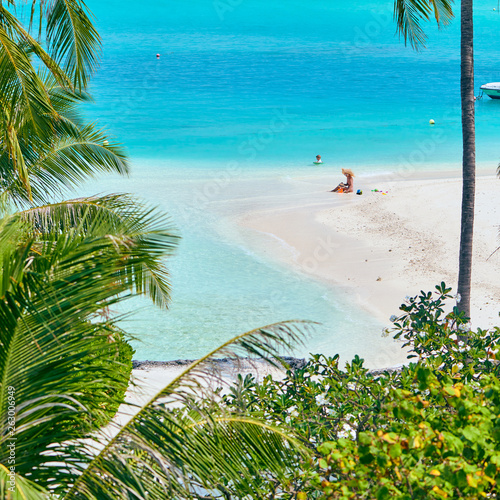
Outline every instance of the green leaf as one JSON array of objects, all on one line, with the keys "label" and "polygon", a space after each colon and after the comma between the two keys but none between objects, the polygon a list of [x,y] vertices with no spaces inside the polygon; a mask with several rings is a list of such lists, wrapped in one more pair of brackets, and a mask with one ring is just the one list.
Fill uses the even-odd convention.
[{"label": "green leaf", "polygon": [[46,4],[47,30],[47,39],[50,52],[55,60],[59,63],[72,78],[75,88],[80,89],[85,88],[97,65],[97,56],[100,50],[100,38],[91,20],[90,14],[83,1],[77,0],[55,0]]},{"label": "green leaf", "polygon": [[376,496],[377,500],[384,500],[392,497],[391,496],[389,489],[385,486],[381,486],[377,491]]},{"label": "green leaf", "polygon": [[[301,338],[300,323],[286,322],[251,331],[234,339],[193,364],[154,397],[109,441],[98,456],[88,456],[88,463],[82,463],[80,474],[68,482],[70,486],[65,495],[65,500],[82,497],[99,500],[122,498],[125,492],[138,496],[147,490],[153,498],[171,497],[189,497],[200,488],[210,492],[220,491],[221,481],[234,492],[237,498],[242,498],[260,483],[260,470],[281,480],[288,465],[296,464],[309,453],[299,442],[275,427],[240,415],[224,414],[218,415],[219,409],[214,400],[207,413],[194,402],[193,395],[206,393],[207,361],[217,355],[234,359],[238,352],[263,357],[274,364],[280,364],[279,349],[290,345]],[[192,409],[187,416],[172,410],[172,405]],[[126,463],[121,457],[127,457]]]},{"label": "green leaf", "polygon": [[477,428],[473,426],[466,426],[462,431],[463,436],[470,441],[473,442],[477,441],[481,439],[482,435],[481,431]]},{"label": "green leaf", "polygon": [[392,458],[396,458],[400,456],[401,456],[402,451],[401,446],[399,443],[396,443],[389,448],[389,454]]},{"label": "green leaf", "polygon": [[15,466],[11,472],[8,465],[6,466],[0,463],[0,498],[8,500],[49,500],[49,492],[41,487],[41,486],[19,475],[14,473]]}]

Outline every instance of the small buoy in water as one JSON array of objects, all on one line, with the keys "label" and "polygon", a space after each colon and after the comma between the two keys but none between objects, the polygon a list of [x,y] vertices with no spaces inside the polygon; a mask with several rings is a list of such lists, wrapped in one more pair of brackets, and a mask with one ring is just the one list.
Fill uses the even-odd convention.
[{"label": "small buoy in water", "polygon": [[429,122],[429,124],[434,125],[435,123],[434,119],[430,119]]},{"label": "small buoy in water", "polygon": [[156,55],[157,60],[158,59],[160,58],[160,54],[158,52]]}]

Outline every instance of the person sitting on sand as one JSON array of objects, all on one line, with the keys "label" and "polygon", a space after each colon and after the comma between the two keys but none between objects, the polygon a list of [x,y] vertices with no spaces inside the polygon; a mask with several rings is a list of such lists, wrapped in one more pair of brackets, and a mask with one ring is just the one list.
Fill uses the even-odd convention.
[{"label": "person sitting on sand", "polygon": [[316,162],[315,162],[316,164],[321,163],[322,163],[321,155],[317,155],[316,158]]},{"label": "person sitting on sand", "polygon": [[334,189],[330,191],[333,192],[349,193],[353,192],[353,188],[354,182],[353,183],[354,174],[351,169],[346,169],[342,168],[342,175],[343,173],[346,177],[347,181],[346,183],[341,183]]}]

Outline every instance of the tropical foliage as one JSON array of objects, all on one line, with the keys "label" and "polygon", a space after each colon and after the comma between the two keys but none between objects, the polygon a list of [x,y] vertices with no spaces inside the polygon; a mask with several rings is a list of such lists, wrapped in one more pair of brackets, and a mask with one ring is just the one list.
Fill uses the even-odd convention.
[{"label": "tropical foliage", "polygon": [[[62,499],[189,498],[214,497],[232,492],[239,498],[262,498],[258,491],[263,480],[281,484],[292,460],[307,454],[305,447],[275,426],[222,408],[209,382],[216,387],[220,381],[207,363],[216,355],[236,360],[242,354],[257,356],[275,364],[281,364],[278,355],[282,349],[300,340],[302,325],[293,323],[272,325],[239,336],[195,363],[156,395],[125,426],[96,433],[92,420],[99,412],[99,403],[109,400],[109,394],[102,393],[102,381],[106,380],[115,387],[127,382],[116,369],[118,361],[111,357],[88,361],[88,351],[101,338],[101,348],[107,340],[111,325],[105,322],[96,324],[98,331],[90,336],[88,328],[78,325],[70,330],[39,329],[28,332],[26,345],[35,337],[37,343],[29,348],[36,351],[40,345],[39,358],[22,371],[17,364],[8,372],[3,364],[0,368],[6,386],[4,403],[13,403],[17,410],[14,442],[9,440],[11,430],[3,428],[1,491],[10,492],[8,466],[12,442],[15,456],[15,485],[10,498],[48,498],[51,493]],[[11,363],[20,363],[23,358],[11,356]],[[206,403],[210,400],[210,405],[199,405],[199,397]],[[78,370],[72,373],[75,362]],[[32,377],[38,375],[35,384]]]},{"label": "tropical foliage", "polygon": [[405,43],[410,43],[410,45],[416,49],[424,47],[427,37],[421,25],[422,21],[429,21],[431,17],[434,17],[439,27],[445,26],[449,24],[454,16],[452,8],[453,1],[449,0],[395,0],[394,7],[394,14],[398,30],[403,37]]},{"label": "tropical foliage", "polygon": [[[86,98],[84,93],[85,87],[97,63],[100,41],[84,3],[79,0],[64,0],[19,2],[10,0],[0,3],[0,172],[11,188],[23,186],[25,190],[24,196],[31,200],[31,176],[40,176],[39,195],[48,179],[46,169],[53,172],[48,176],[58,180],[71,178],[71,174],[60,170],[61,163],[53,160],[50,153],[63,156],[54,145],[60,140],[72,140],[82,144],[86,141],[103,143],[102,136],[91,128],[81,127],[71,114],[73,102]],[[85,160],[79,168],[85,173]],[[126,168],[121,164],[120,170]]]},{"label": "tropical foliage", "polygon": [[[4,201],[14,202],[18,207],[25,207],[32,203],[43,204],[61,194],[61,190],[76,186],[86,179],[99,173],[113,171],[123,174],[128,173],[128,166],[123,148],[109,139],[105,134],[94,125],[85,124],[79,116],[77,105],[89,98],[84,92],[75,93],[72,89],[60,86],[51,75],[36,75],[39,90],[43,95],[43,109],[36,109],[22,101],[22,96],[27,93],[14,68],[8,66],[6,70],[0,73],[0,105],[3,105],[0,127],[0,187]],[[27,101],[37,98],[31,94]],[[0,49],[0,63],[3,54]]]},{"label": "tropical foliage", "polygon": [[499,449],[500,423],[498,419],[500,408],[500,384],[497,377],[486,376],[473,386],[465,385],[452,376],[439,377],[429,368],[420,366],[414,370],[416,380],[409,389],[390,389],[380,413],[380,429],[360,432],[357,441],[346,439],[325,443],[319,447],[318,471],[311,481],[322,493],[320,498],[337,499],[366,498],[391,499],[465,498],[469,499],[496,498],[500,479],[500,456]]},{"label": "tropical foliage", "polygon": [[[43,465],[51,455],[57,454],[57,444],[71,441],[89,433],[109,418],[109,413],[122,399],[129,380],[130,370],[121,360],[124,354],[123,334],[116,324],[117,318],[108,318],[103,312],[127,300],[134,292],[143,291],[160,302],[168,299],[168,284],[161,260],[174,249],[176,238],[169,230],[168,222],[157,213],[133,204],[130,198],[109,197],[96,200],[31,210],[4,217],[1,222],[0,237],[1,258],[0,335],[2,346],[0,353],[0,389],[2,437],[2,463],[6,463],[9,440],[8,399],[10,387],[15,391],[16,425],[15,472],[22,477],[34,470],[38,471],[38,480],[43,482],[52,471]],[[65,227],[66,220],[79,222]],[[78,211],[84,212],[88,217],[78,217]]]},{"label": "tropical foliage", "polygon": [[77,89],[84,89],[97,65],[100,46],[100,38],[92,22],[90,13],[82,0],[55,0],[48,2],[41,0],[30,0],[26,1],[8,0],[0,6],[0,14],[3,51],[7,54],[11,65],[19,69],[19,76],[34,76],[28,66],[32,64],[23,57],[17,57],[16,46],[25,46],[37,59],[37,64],[49,71],[63,83]]},{"label": "tropical foliage", "polygon": [[123,149],[95,126],[82,122],[76,106],[89,98],[84,89],[96,65],[100,40],[82,0],[33,1],[21,4],[12,0],[0,5],[0,397],[0,498],[91,498],[95,499],[189,497],[232,490],[242,497],[258,490],[261,472],[279,481],[287,469],[289,457],[305,452],[303,446],[268,424],[220,410],[216,417],[200,408],[194,396],[202,394],[217,408],[217,399],[206,386],[207,362],[214,354],[236,358],[239,351],[277,363],[279,350],[302,336],[296,324],[273,325],[241,336],[193,365],[152,399],[123,428],[104,427],[122,402],[129,382],[132,351],[119,324],[120,317],[110,311],[140,293],[164,308],[168,303],[170,288],[164,261],[174,251],[178,238],[166,216],[126,195],[111,195],[62,201],[53,201],[95,173],[110,171],[126,174],[129,170]]},{"label": "tropical foliage", "polygon": [[314,354],[302,369],[288,371],[283,381],[268,377],[258,384],[252,376],[242,377],[224,398],[229,407],[244,414],[253,415],[286,428],[304,441],[316,458],[308,463],[296,458],[296,465],[277,494],[275,484],[262,485],[271,498],[323,498],[327,499],[388,498],[468,498],[493,497],[500,482],[500,456],[498,452],[500,437],[498,363],[500,329],[471,331],[466,317],[455,306],[446,314],[447,303],[453,299],[448,288],[442,283],[434,294],[421,292],[419,296],[409,297],[401,307],[401,316],[393,317],[395,338],[403,339],[402,348],[409,350],[408,356],[413,362],[399,370],[369,371],[358,356],[341,370],[338,356],[331,358]]}]

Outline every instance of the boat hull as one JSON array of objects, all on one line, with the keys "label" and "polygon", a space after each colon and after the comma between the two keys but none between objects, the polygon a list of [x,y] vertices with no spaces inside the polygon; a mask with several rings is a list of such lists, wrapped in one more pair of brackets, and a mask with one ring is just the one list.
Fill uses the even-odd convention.
[{"label": "boat hull", "polygon": [[482,89],[483,93],[489,97],[493,99],[500,99],[500,89]]}]

